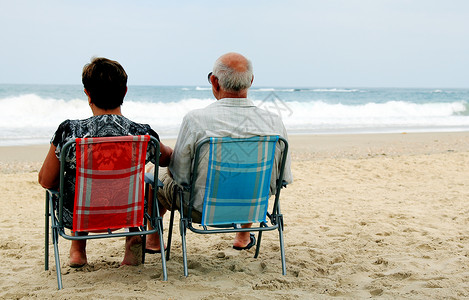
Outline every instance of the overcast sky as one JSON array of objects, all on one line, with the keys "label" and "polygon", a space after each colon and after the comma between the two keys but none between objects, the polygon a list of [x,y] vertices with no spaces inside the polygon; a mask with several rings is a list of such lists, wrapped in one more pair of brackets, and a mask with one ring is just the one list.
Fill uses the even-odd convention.
[{"label": "overcast sky", "polygon": [[130,85],[206,85],[206,75],[211,69],[216,58],[225,52],[234,51],[244,54],[253,61],[256,86],[288,87],[424,87],[439,88],[452,87],[469,88],[469,0],[393,0],[255,1],[160,1],[152,0],[124,1],[116,0],[102,1],[86,0],[74,1],[0,0],[0,83],[65,84],[81,84],[81,69],[94,56],[103,56],[119,61],[127,71]]}]

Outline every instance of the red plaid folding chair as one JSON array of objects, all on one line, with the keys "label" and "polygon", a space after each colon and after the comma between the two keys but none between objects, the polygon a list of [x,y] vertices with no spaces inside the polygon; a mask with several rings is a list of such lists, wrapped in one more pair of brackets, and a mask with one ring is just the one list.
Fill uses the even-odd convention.
[{"label": "red plaid folding chair", "polygon": [[[139,235],[143,235],[142,258],[142,264],[145,259],[145,235],[158,232],[163,243],[162,219],[159,213],[155,192],[152,199],[147,199],[147,203],[153,200],[152,211],[148,213],[145,204],[145,180],[144,176],[147,150],[150,149],[150,160],[157,164],[159,160],[159,143],[155,138],[146,135],[142,136],[130,136],[87,138],[79,138],[65,144],[61,152],[60,167],[60,191],[46,190],[45,248],[45,269],[48,270],[49,228],[49,216],[51,221],[52,238],[54,249],[58,288],[62,290],[62,282],[58,246],[58,236],[71,240],[119,237]],[[63,217],[65,159],[69,151],[76,151],[76,171],[75,190],[72,232],[92,232],[86,236],[72,236],[65,232]],[[161,252],[163,275],[163,280],[167,280],[166,262],[163,248]],[[133,233],[117,229],[135,227],[141,230]],[[153,178],[156,182],[158,176],[158,168],[154,168]],[[151,229],[147,229],[147,223],[152,224]]]}]

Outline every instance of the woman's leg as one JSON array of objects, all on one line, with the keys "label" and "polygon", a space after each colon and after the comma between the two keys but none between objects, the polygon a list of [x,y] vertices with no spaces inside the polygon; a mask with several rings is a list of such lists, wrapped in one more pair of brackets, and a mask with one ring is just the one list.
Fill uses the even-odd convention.
[{"label": "woman's leg", "polygon": [[[87,263],[86,250],[86,240],[72,240],[71,242],[70,253],[69,265],[74,268],[82,267],[83,266]],[[86,232],[72,232],[73,237],[74,236],[84,236],[89,234]]]},{"label": "woman's leg", "polygon": [[[142,259],[142,241],[141,236],[127,236],[126,238],[125,247],[125,251],[124,258],[121,264],[122,265],[130,265],[135,266],[140,264]],[[135,232],[140,230],[136,227],[129,228],[130,233],[131,232]]]}]

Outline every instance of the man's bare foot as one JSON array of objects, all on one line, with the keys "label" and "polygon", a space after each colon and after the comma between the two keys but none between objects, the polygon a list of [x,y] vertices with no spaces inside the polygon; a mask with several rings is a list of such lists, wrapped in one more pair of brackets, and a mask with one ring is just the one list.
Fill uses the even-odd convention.
[{"label": "man's bare foot", "polygon": [[154,233],[154,234],[147,235],[146,244],[146,252],[151,254],[154,253],[159,253],[161,252],[161,248],[160,241],[158,233]]},{"label": "man's bare foot", "polygon": [[233,246],[239,248],[243,248],[247,246],[251,241],[250,234],[249,232],[237,232],[233,243]]},{"label": "man's bare foot", "polygon": [[88,263],[87,262],[86,251],[86,240],[72,240],[72,242],[70,250],[70,256],[69,263],[70,267],[74,268],[78,268],[83,266]]},{"label": "man's bare foot", "polygon": [[[238,249],[236,250],[243,249],[250,249],[253,245],[255,242],[255,238],[251,239],[250,232],[237,232],[233,243],[233,248]],[[250,228],[252,225],[252,223],[247,223],[240,226],[243,228]]]},{"label": "man's bare foot", "polygon": [[142,240],[140,236],[129,236],[131,237],[126,237],[125,249],[125,253],[124,258],[121,264],[122,265],[129,265],[136,266],[140,264],[141,264],[142,256]]}]

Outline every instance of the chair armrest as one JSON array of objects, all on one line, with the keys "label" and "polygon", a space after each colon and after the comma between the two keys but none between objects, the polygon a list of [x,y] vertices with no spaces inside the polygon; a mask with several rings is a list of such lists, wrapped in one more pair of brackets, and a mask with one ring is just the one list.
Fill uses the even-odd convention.
[{"label": "chair armrest", "polygon": [[59,191],[54,189],[46,189],[46,193],[50,193],[49,194],[51,197],[56,196],[60,195],[59,194]]},{"label": "chair armrest", "polygon": [[[284,180],[282,180],[281,187],[281,188],[285,188],[288,184],[288,182]],[[278,185],[279,181],[277,178],[276,183],[278,187]]]},{"label": "chair armrest", "polygon": [[190,192],[190,185],[188,184],[183,184],[181,185],[177,184],[177,188],[182,191],[185,192]]},{"label": "chair armrest", "polygon": [[[144,179],[145,181],[145,183],[150,184],[153,188],[154,186],[154,181],[153,174],[151,173],[145,173]],[[164,186],[162,182],[158,179],[158,183],[157,183],[159,188],[162,188]]]}]

